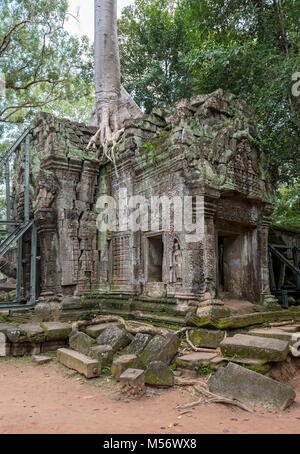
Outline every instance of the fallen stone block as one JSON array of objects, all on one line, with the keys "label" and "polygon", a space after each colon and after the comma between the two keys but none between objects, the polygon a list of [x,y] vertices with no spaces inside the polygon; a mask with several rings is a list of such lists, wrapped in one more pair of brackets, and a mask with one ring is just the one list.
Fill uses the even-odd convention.
[{"label": "fallen stone block", "polygon": [[206,352],[195,352],[177,358],[176,361],[176,366],[178,367],[187,368],[192,370],[196,370],[202,366],[209,366],[211,361],[218,356],[218,352],[214,352],[210,353]]},{"label": "fallen stone block", "polygon": [[172,370],[164,363],[160,361],[150,362],[145,372],[145,383],[152,386],[173,387],[174,383],[174,375]]},{"label": "fallen stone block", "polygon": [[57,350],[57,360],[67,367],[76,371],[83,375],[87,378],[92,378],[96,377],[100,375],[100,370],[98,361],[90,358],[78,352],[74,351],[70,349],[64,348]]},{"label": "fallen stone block", "polygon": [[6,324],[4,323],[0,323],[0,333],[6,334],[7,330],[11,328],[11,325]]},{"label": "fallen stone block", "polygon": [[286,409],[294,400],[296,395],[294,389],[262,375],[231,362],[225,367],[219,368],[215,375],[211,377],[208,383],[210,392],[232,399],[236,399],[249,405],[271,409],[282,410]]},{"label": "fallen stone block", "polygon": [[169,364],[177,353],[180,344],[180,340],[177,334],[169,333],[165,336],[157,335],[151,339],[144,349],[138,357],[143,365],[146,366],[154,361],[161,361],[167,364]]},{"label": "fallen stone block", "polygon": [[41,344],[41,353],[54,352],[56,352],[59,348],[63,348],[67,346],[66,341],[67,340],[64,340],[60,341],[47,341]]},{"label": "fallen stone block", "polygon": [[133,340],[128,347],[127,352],[130,354],[135,354],[137,355],[141,353],[145,348],[152,338],[152,336],[147,334],[139,333],[137,334],[136,334]]},{"label": "fallen stone block", "polygon": [[292,339],[293,333],[286,332],[278,328],[256,328],[258,329],[253,329],[247,332],[248,335],[252,335],[260,337],[264,337],[277,339],[287,341],[291,343],[293,339],[293,337]]},{"label": "fallen stone block", "polygon": [[255,359],[246,359],[248,358],[240,359],[232,358],[220,356],[217,356],[210,361],[210,366],[212,370],[216,370],[220,367],[226,366],[229,362],[232,362],[238,364],[256,372],[263,374],[265,374],[271,369],[272,365],[272,363],[267,363],[263,360]]},{"label": "fallen stone block", "polygon": [[189,337],[194,346],[199,347],[213,348],[217,348],[221,342],[224,338],[225,334],[224,331],[217,330],[199,329],[197,330],[191,330],[189,333]]},{"label": "fallen stone block", "polygon": [[22,342],[17,343],[12,343],[10,347],[10,355],[14,357],[18,357],[28,355],[37,355],[41,353],[41,345],[43,344],[24,342]]},{"label": "fallen stone block", "polygon": [[53,360],[53,358],[47,356],[33,355],[32,358],[33,362],[37,363],[39,365],[47,364]]},{"label": "fallen stone block", "polygon": [[31,323],[27,324],[23,324],[19,325],[19,329],[26,333],[27,341],[34,343],[39,343],[44,342],[46,338],[45,333],[43,329],[40,325],[39,323]]},{"label": "fallen stone block", "polygon": [[101,371],[105,368],[111,366],[113,359],[113,351],[111,346],[105,345],[98,345],[100,346],[95,346],[90,348],[88,356],[98,361],[99,362]]},{"label": "fallen stone block", "polygon": [[125,329],[121,329],[116,326],[110,326],[112,327],[107,327],[100,335],[97,339],[97,343],[100,345],[109,345],[112,347],[113,353],[115,353],[119,350],[126,347],[131,341],[131,338]]},{"label": "fallen stone block", "polygon": [[71,349],[76,351],[85,355],[88,355],[91,347],[92,347],[95,342],[95,340],[86,334],[82,332],[71,332],[70,336],[69,337],[69,345]]},{"label": "fallen stone block", "polygon": [[5,357],[9,356],[10,352],[10,343],[8,342],[7,341],[6,335],[4,333],[0,332],[0,357]]},{"label": "fallen stone block", "polygon": [[20,327],[10,326],[10,327],[6,329],[6,335],[10,342],[15,343],[22,343],[28,341],[27,336],[24,330],[23,331]]},{"label": "fallen stone block", "polygon": [[136,355],[122,355],[113,361],[111,368],[111,372],[113,376],[118,381],[123,372],[127,370],[129,368],[136,368],[138,364],[138,360]]},{"label": "fallen stone block", "polygon": [[43,322],[41,325],[44,330],[45,330],[46,338],[47,341],[51,341],[66,340],[68,337],[71,331],[71,327],[70,325],[59,322]]},{"label": "fallen stone block", "polygon": [[120,379],[120,389],[122,393],[131,398],[138,398],[144,395],[146,391],[145,383],[144,370],[138,369],[130,368],[121,374]]},{"label": "fallen stone block", "polygon": [[237,334],[232,337],[227,338],[221,342],[220,347],[223,356],[233,357],[234,356],[238,359],[249,358],[265,360],[267,362],[271,362],[284,361],[289,353],[289,342],[281,340],[270,338],[239,334]]},{"label": "fallen stone block", "polygon": [[123,325],[119,323],[101,323],[103,324],[92,325],[88,326],[85,330],[86,334],[95,339],[107,328],[109,327],[116,326],[120,329],[124,326]]},{"label": "fallen stone block", "polygon": [[290,325],[280,326],[280,330],[284,331],[285,332],[293,333],[300,332],[300,324],[292,324],[294,325]]}]

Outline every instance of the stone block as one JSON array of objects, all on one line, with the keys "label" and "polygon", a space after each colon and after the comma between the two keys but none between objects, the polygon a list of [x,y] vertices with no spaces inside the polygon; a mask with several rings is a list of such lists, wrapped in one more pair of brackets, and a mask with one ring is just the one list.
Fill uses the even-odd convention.
[{"label": "stone block", "polygon": [[121,374],[120,379],[120,388],[121,392],[127,396],[133,398],[138,398],[145,394],[146,389],[145,385],[144,370],[140,369],[129,368]]},{"label": "stone block", "polygon": [[6,324],[4,323],[0,323],[0,333],[6,334],[7,330],[11,328],[11,325]]},{"label": "stone block", "polygon": [[174,383],[174,375],[172,370],[164,363],[160,361],[150,362],[145,372],[145,383],[152,386],[173,387]]},{"label": "stone block", "polygon": [[30,342],[37,343],[44,342],[46,337],[43,329],[40,325],[39,323],[31,323],[27,324],[28,323],[19,325],[19,329],[25,332],[26,334],[27,340]]},{"label": "stone block", "polygon": [[77,352],[70,349],[64,348],[57,350],[57,360],[67,367],[76,371],[83,375],[87,378],[92,378],[96,377],[100,375],[100,370],[98,361],[90,358],[82,354]]},{"label": "stone block", "polygon": [[113,353],[115,353],[119,350],[126,347],[131,341],[131,339],[129,335],[126,331],[125,329],[121,329],[116,326],[110,326],[112,327],[107,327],[100,335],[97,339],[97,343],[100,345],[109,345],[112,347]]},{"label": "stone block", "polygon": [[88,356],[96,360],[100,363],[100,369],[103,370],[103,368],[110,367],[112,363],[113,359],[113,351],[111,346],[103,345],[98,345],[100,346],[95,346],[90,348]]},{"label": "stone block", "polygon": [[92,325],[88,326],[85,330],[86,334],[96,339],[105,329],[109,327],[116,326],[120,329],[122,329],[123,325],[120,323],[121,324],[115,323],[101,323],[103,324]]},{"label": "stone block", "polygon": [[167,364],[169,364],[177,353],[180,344],[180,340],[177,335],[169,332],[166,336],[157,335],[151,339],[142,352],[138,357],[143,365],[146,366],[154,361],[161,361]]},{"label": "stone block", "polygon": [[82,332],[71,332],[70,336],[69,337],[69,345],[71,349],[76,351],[85,355],[88,355],[91,348],[95,341],[95,340],[86,334]]},{"label": "stone block", "polygon": [[136,334],[133,340],[129,345],[127,350],[128,354],[135,354],[137,355],[141,353],[149,342],[151,340],[152,336],[147,334],[139,333],[137,334]]},{"label": "stone block", "polygon": [[234,335],[236,336],[226,338],[225,340],[221,342],[220,347],[222,354],[229,357],[235,356],[239,359],[247,358],[260,359],[270,362],[284,361],[289,353],[289,343],[286,341],[276,339],[239,334]]},{"label": "stone block", "polygon": [[218,356],[218,352],[207,353],[209,352],[195,352],[179,357],[176,360],[176,366],[190,369],[195,370],[202,366],[202,365],[207,366],[209,366],[211,361]]},{"label": "stone block", "polygon": [[33,362],[37,363],[39,365],[47,364],[53,360],[53,358],[47,356],[33,355],[32,358]]},{"label": "stone block", "polygon": [[189,333],[189,337],[191,341],[196,347],[217,348],[224,338],[225,334],[224,331],[216,330],[202,329],[199,329],[195,330],[191,330]]},{"label": "stone block", "polygon": [[22,343],[27,341],[28,340],[25,331],[20,328],[21,327],[10,326],[10,327],[6,329],[6,334],[10,342],[15,343]]},{"label": "stone block", "polygon": [[280,410],[285,410],[294,400],[296,395],[294,390],[290,387],[282,384],[265,376],[230,362],[226,367],[219,368],[215,375],[211,377],[208,383],[211,392],[225,397],[238,400],[249,405],[266,408]]},{"label": "stone block", "polygon": [[0,332],[0,357],[5,357],[9,356],[10,352],[10,344],[7,340],[6,336],[4,333]]},{"label": "stone block", "polygon": [[136,368],[138,364],[138,360],[136,355],[121,355],[121,356],[114,360],[111,367],[111,372],[113,376],[118,381],[120,377],[124,371],[125,371],[129,368]]},{"label": "stone block", "polygon": [[41,345],[43,344],[24,342],[22,342],[17,343],[12,343],[10,347],[10,355],[14,357],[16,357],[28,355],[37,355],[41,353]]},{"label": "stone block", "polygon": [[278,328],[256,328],[258,329],[253,329],[247,332],[247,335],[252,335],[260,337],[264,337],[276,339],[283,340],[287,341],[291,343],[293,339],[292,338],[293,333],[285,332],[282,330]]},{"label": "stone block", "polygon": [[47,341],[41,344],[41,353],[54,352],[55,352],[60,348],[62,348],[66,346],[66,341],[62,341]]},{"label": "stone block", "polygon": [[58,322],[43,322],[41,325],[44,330],[45,330],[46,338],[47,341],[51,341],[66,340],[68,337],[71,331],[71,326],[64,323]]}]

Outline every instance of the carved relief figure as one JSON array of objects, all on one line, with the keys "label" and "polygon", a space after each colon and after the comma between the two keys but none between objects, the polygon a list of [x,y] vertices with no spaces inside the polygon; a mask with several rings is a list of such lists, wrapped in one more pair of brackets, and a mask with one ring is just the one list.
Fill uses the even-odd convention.
[{"label": "carved relief figure", "polygon": [[183,269],[182,271],[183,265],[182,252],[180,248],[179,244],[177,240],[175,240],[174,245],[173,258],[172,262],[173,268],[173,282],[182,282],[183,274]]}]

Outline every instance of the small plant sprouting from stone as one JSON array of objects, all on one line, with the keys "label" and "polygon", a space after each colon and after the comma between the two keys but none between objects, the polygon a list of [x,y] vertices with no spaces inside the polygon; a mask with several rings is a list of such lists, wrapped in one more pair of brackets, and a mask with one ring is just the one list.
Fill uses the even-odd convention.
[{"label": "small plant sprouting from stone", "polygon": [[105,366],[105,367],[101,369],[101,373],[104,374],[108,374],[106,373],[110,372],[110,366]]},{"label": "small plant sprouting from stone", "polygon": [[149,142],[148,141],[145,145],[145,149],[149,157],[153,163],[156,163],[157,161],[157,154],[156,149],[153,143]]}]

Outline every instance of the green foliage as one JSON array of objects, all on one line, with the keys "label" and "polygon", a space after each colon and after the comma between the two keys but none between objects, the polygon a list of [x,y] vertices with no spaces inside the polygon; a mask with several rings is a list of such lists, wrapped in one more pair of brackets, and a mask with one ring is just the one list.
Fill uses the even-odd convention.
[{"label": "green foliage", "polygon": [[92,74],[90,70],[92,63],[92,52],[87,38],[78,39],[69,35],[64,28],[64,24],[67,19],[68,0],[46,0],[32,1],[24,0],[1,0],[0,13],[1,28],[0,33],[0,72],[5,75],[6,89],[5,97],[0,98],[0,123],[10,123],[23,125],[29,122],[38,110],[47,110],[62,116],[66,116],[78,121],[84,107],[87,111],[91,105],[92,91]]},{"label": "green foliage", "polygon": [[196,77],[197,91],[208,93],[220,87],[237,95],[252,106],[260,124],[261,144],[270,154],[274,168],[279,170],[281,181],[290,182],[291,178],[299,177],[300,170],[299,147],[300,143],[299,100],[291,96],[292,74],[300,68],[300,58],[299,39],[300,35],[299,12],[296,1],[290,0],[279,1],[259,0],[223,0],[209,1],[184,0],[181,4],[185,12],[190,32],[190,45],[189,62]]},{"label": "green foliage", "polygon": [[125,9],[119,24],[121,65],[124,86],[134,97],[137,103],[148,112],[155,106],[166,106],[181,98],[190,96],[197,93],[209,93],[219,88],[234,93],[252,106],[260,125],[260,146],[269,152],[274,170],[274,179],[289,183],[299,178],[300,170],[299,150],[300,146],[300,97],[291,96],[292,74],[300,70],[300,45],[299,0],[200,0],[179,0],[175,2],[164,0],[135,0],[134,5]]},{"label": "green foliage", "polygon": [[147,155],[151,161],[151,162],[156,163],[157,161],[157,152],[155,147],[151,142],[147,142],[145,145],[145,149],[147,153]]},{"label": "green foliage", "polygon": [[119,25],[120,53],[122,81],[124,86],[133,96],[138,105],[148,113],[156,106],[166,106],[183,97],[189,97],[192,93],[191,87],[192,73],[185,65],[185,55],[188,51],[187,31],[185,22],[178,9],[174,7],[174,2],[169,0],[136,0],[134,4],[124,9]]},{"label": "green foliage", "polygon": [[279,225],[291,228],[296,228],[300,230],[300,183],[296,181],[294,185],[280,187],[277,192],[277,201],[275,210],[273,214],[272,220],[274,225]]}]

